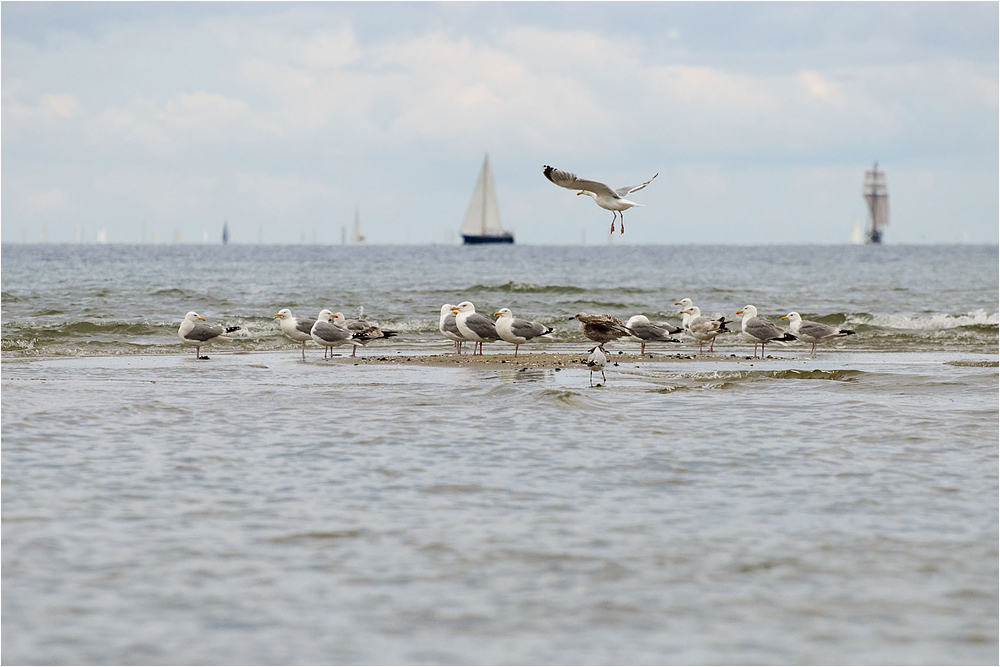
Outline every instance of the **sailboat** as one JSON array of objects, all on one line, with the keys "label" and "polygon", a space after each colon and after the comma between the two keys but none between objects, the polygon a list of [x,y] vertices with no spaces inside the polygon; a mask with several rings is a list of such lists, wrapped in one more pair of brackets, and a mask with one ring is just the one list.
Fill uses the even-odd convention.
[{"label": "sailboat", "polygon": [[352,245],[358,245],[362,244],[365,240],[364,236],[361,234],[358,213],[357,208],[355,211],[352,235]]},{"label": "sailboat", "polygon": [[882,227],[887,226],[889,222],[888,195],[885,177],[885,172],[879,171],[877,160],[872,170],[865,171],[863,190],[863,195],[868,207],[870,222],[870,226],[866,234],[866,243],[871,244],[880,244],[882,240]]},{"label": "sailboat", "polygon": [[504,230],[501,224],[497,193],[487,154],[481,170],[460,231],[464,244],[514,244],[514,237],[512,233]]}]

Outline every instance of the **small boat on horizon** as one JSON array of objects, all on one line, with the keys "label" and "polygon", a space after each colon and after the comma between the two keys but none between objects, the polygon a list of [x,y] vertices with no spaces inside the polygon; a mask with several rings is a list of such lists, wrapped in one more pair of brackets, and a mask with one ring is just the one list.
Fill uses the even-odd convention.
[{"label": "small boat on horizon", "polygon": [[464,244],[514,244],[514,238],[512,233],[503,229],[501,222],[497,194],[487,154],[485,159],[464,220],[460,230]]}]

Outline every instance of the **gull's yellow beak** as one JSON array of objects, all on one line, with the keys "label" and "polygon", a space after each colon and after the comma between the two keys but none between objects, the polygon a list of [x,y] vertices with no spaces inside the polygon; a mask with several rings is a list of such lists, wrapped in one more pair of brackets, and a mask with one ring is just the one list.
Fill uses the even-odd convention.
[{"label": "gull's yellow beak", "polygon": [[787,320],[788,319],[787,316],[783,316],[779,319],[783,320]]},{"label": "gull's yellow beak", "polygon": [[280,315],[282,314],[278,313],[274,315],[273,318],[278,318],[282,316]]},{"label": "gull's yellow beak", "polygon": [[743,314],[744,311],[742,310],[738,310],[740,311],[736,311],[736,314]]},{"label": "gull's yellow beak", "polygon": [[496,317],[500,316],[502,314],[499,312],[495,312],[494,315]]},{"label": "gull's yellow beak", "polygon": [[203,321],[207,321],[206,318],[202,317],[198,317],[199,320]]},{"label": "gull's yellow beak", "polygon": [[674,305],[682,305],[681,302],[675,302]]},{"label": "gull's yellow beak", "polygon": [[577,197],[578,196],[585,194],[584,191],[581,191],[577,193]]},{"label": "gull's yellow beak", "polygon": [[452,311],[450,312],[457,313],[459,312],[459,309],[456,307],[453,307],[449,309]]}]

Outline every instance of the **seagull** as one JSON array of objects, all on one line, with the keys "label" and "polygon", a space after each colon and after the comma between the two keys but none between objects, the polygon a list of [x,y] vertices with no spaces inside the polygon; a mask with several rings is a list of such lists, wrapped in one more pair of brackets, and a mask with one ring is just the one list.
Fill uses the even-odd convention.
[{"label": "seagull", "polygon": [[207,342],[214,340],[232,340],[224,335],[240,329],[240,326],[222,327],[224,326],[202,324],[206,319],[192,311],[187,313],[179,328],[178,335],[183,344],[196,347],[196,359],[208,360],[208,356],[200,357],[200,347]]},{"label": "seagull", "polygon": [[615,232],[615,220],[621,215],[621,234],[624,234],[623,212],[629,208],[642,205],[623,198],[629,194],[645,187],[657,177],[658,173],[647,181],[639,185],[623,187],[615,190],[603,183],[589,180],[580,179],[573,173],[559,170],[545,164],[543,171],[546,178],[558,186],[573,190],[578,190],[577,195],[589,195],[599,207],[613,211],[613,220],[611,228],[611,234]]},{"label": "seagull", "polygon": [[318,344],[324,347],[324,359],[328,358],[326,353],[332,353],[332,347],[346,344],[357,345],[351,332],[347,328],[332,321],[334,315],[329,309],[323,309],[319,314],[311,329],[311,338]]},{"label": "seagull", "polygon": [[305,359],[304,351],[307,341],[311,340],[311,330],[316,320],[307,318],[298,318],[294,317],[288,308],[284,308],[274,315],[274,319],[280,319],[279,324],[283,333],[289,338],[294,341],[302,343],[302,358]]},{"label": "seagull", "polygon": [[707,340],[711,340],[710,353],[714,352],[714,338],[721,333],[730,331],[724,326],[728,323],[723,316],[715,320],[701,316],[699,307],[691,305],[681,311],[688,320],[689,332],[693,337],[699,341],[699,354],[703,353],[703,342]]},{"label": "seagull", "polygon": [[680,312],[683,314],[682,321],[682,328],[685,330],[689,330],[689,322],[693,315],[686,313],[684,309],[691,308],[694,304],[690,298],[684,298],[674,304],[675,305],[683,306]]},{"label": "seagull", "polygon": [[735,314],[743,314],[742,325],[742,332],[753,340],[755,344],[754,355],[756,359],[756,347],[759,342],[761,346],[761,358],[764,359],[764,343],[771,341],[782,343],[797,340],[795,335],[785,332],[765,318],[757,316],[757,308],[752,305],[747,305]]},{"label": "seagull", "polygon": [[441,306],[439,325],[439,331],[446,337],[454,341],[456,352],[461,355],[462,343],[466,341],[459,330],[455,321],[456,315],[452,310],[453,304],[445,304]]},{"label": "seagull", "polygon": [[609,314],[594,315],[581,312],[568,319],[580,321],[580,330],[585,336],[601,345],[618,339],[622,337],[631,335],[631,333],[619,319]]},{"label": "seagull", "polygon": [[365,346],[371,341],[389,338],[397,335],[397,331],[383,330],[367,322],[360,320],[352,320],[348,321],[342,313],[338,312],[333,314],[332,319],[333,323],[346,329],[352,334],[352,343],[355,347],[352,351],[352,357],[356,355],[357,346]]},{"label": "seagull", "polygon": [[477,346],[482,357],[482,342],[492,342],[500,339],[494,322],[481,314],[476,313],[474,304],[466,301],[452,307],[452,311],[456,313],[456,324],[460,332],[465,339],[474,342],[473,356]]},{"label": "seagull", "polygon": [[496,331],[503,340],[509,343],[515,344],[515,359],[520,345],[540,336],[549,337],[554,329],[535,322],[519,319],[515,319],[511,311],[507,308],[502,308],[493,314],[498,317],[495,323]]},{"label": "seagull", "polygon": [[587,365],[590,370],[590,385],[593,386],[593,371],[600,370],[604,382],[606,385],[606,377],[604,372],[608,359],[606,354],[602,347],[599,345],[591,349],[587,361]]},{"label": "seagull", "polygon": [[672,334],[680,333],[682,329],[666,323],[658,324],[651,323],[647,317],[642,315],[637,315],[630,318],[625,326],[630,332],[632,336],[641,341],[641,346],[640,355],[644,354],[644,350],[646,342],[682,342],[679,340],[671,337]]},{"label": "seagull", "polygon": [[817,343],[829,338],[853,335],[855,331],[847,329],[840,329],[821,323],[802,319],[798,313],[793,311],[780,319],[789,321],[790,331],[803,341],[812,344],[812,354],[815,355]]}]

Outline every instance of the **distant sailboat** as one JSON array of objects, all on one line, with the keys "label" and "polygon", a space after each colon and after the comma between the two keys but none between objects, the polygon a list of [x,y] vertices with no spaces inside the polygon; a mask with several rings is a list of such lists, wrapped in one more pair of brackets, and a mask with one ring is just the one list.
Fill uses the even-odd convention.
[{"label": "distant sailboat", "polygon": [[362,244],[365,240],[364,236],[361,234],[359,222],[358,210],[356,208],[355,212],[352,235],[352,245],[358,245]]},{"label": "distant sailboat", "polygon": [[514,243],[513,233],[504,230],[501,224],[497,193],[487,154],[485,159],[463,223],[460,229],[464,244],[510,244]]},{"label": "distant sailboat", "polygon": [[863,242],[863,234],[860,222],[858,219],[856,219],[852,228],[850,237],[850,241],[852,245],[861,245]]},{"label": "distant sailboat", "polygon": [[863,188],[863,195],[868,207],[870,221],[871,225],[867,231],[866,240],[868,244],[878,244],[882,243],[882,227],[889,225],[888,193],[884,172],[878,170],[878,162],[876,161],[872,170],[865,172],[865,178]]},{"label": "distant sailboat", "polygon": [[228,221],[224,221],[222,232],[222,244],[224,245],[228,244],[229,234],[228,225]]}]

